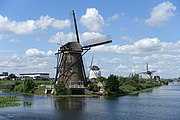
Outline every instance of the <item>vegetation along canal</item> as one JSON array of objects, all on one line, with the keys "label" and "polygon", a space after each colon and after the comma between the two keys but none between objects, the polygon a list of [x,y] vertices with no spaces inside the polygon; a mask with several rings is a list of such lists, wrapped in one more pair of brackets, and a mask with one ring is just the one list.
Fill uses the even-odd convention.
[{"label": "vegetation along canal", "polygon": [[57,98],[50,96],[35,96],[15,94],[0,92],[0,96],[17,96],[22,101],[19,106],[3,108],[0,108],[0,119],[3,120],[25,120],[23,119],[30,120],[37,120],[41,119],[46,120],[64,120],[68,119],[81,120],[104,120],[102,119],[111,120],[121,120],[125,119],[140,120],[153,120],[162,120],[166,119],[171,120],[180,120],[180,113],[179,115],[180,108],[180,84],[169,84],[171,85],[163,86],[152,89],[148,91],[141,92],[137,95],[132,96],[112,97],[103,97],[101,96],[93,98]]}]

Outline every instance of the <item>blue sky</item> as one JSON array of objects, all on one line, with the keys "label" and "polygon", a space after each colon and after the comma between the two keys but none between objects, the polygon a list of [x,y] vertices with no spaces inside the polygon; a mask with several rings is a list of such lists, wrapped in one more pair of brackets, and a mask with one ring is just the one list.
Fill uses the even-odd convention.
[{"label": "blue sky", "polygon": [[107,77],[111,74],[122,76],[127,76],[131,73],[138,73],[146,70],[146,62],[149,62],[149,69],[158,71],[153,75],[159,75],[163,78],[172,78],[179,77],[180,69],[180,28],[179,30],[180,22],[180,2],[177,0],[171,0],[167,1],[163,0],[151,0],[147,1],[143,0],[132,1],[128,0],[115,0],[111,1],[97,0],[99,1],[91,0],[82,0],[76,1],[64,0],[58,1],[60,0],[33,0],[29,1],[21,0],[0,0],[0,72],[7,71],[10,73],[14,73],[18,76],[20,73],[35,72],[49,72],[51,77],[55,76],[56,56],[53,54],[57,51],[58,47],[57,43],[64,44],[69,41],[74,41],[74,31],[71,22],[71,11],[75,10],[76,14],[81,43],[90,39],[97,38],[107,34],[111,36],[113,42],[112,43],[92,48],[84,57],[84,61],[86,69],[89,67],[92,54],[95,54],[93,64],[99,66],[103,76]]}]

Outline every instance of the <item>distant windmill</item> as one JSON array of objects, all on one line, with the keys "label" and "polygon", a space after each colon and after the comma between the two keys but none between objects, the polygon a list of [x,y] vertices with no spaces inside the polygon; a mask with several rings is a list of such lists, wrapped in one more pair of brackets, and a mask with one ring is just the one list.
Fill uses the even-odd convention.
[{"label": "distant windmill", "polygon": [[95,78],[97,78],[101,76],[101,72],[99,67],[95,65],[93,65],[94,53],[91,60],[91,63],[89,69],[89,77],[88,75],[89,80]]},{"label": "distant windmill", "polygon": [[102,36],[102,37],[90,40],[89,40],[82,46],[81,46],[79,38],[78,31],[75,14],[74,9],[73,12],[72,10],[76,34],[77,42],[69,42],[64,45],[61,46],[56,54],[57,56],[57,65],[56,70],[55,83],[59,82],[60,81],[64,83],[66,88],[77,88],[80,86],[86,86],[87,84],[87,80],[86,76],[83,62],[82,57],[90,48],[96,46],[109,43],[112,42],[110,36]]},{"label": "distant windmill", "polygon": [[138,74],[145,74],[147,78],[148,79],[152,79],[152,73],[157,72],[155,71],[149,71],[148,64],[149,63],[146,63],[146,67],[147,71],[146,72],[142,72]]}]

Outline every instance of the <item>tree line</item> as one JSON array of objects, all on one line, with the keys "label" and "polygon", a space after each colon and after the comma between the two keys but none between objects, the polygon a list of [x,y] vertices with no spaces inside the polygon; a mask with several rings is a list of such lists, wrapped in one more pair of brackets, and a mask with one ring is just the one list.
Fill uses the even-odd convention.
[{"label": "tree line", "polygon": [[131,93],[135,91],[140,91],[148,88],[152,88],[157,86],[161,86],[163,84],[168,84],[168,81],[164,81],[160,80],[158,81],[147,79],[140,78],[138,74],[133,75],[128,77],[117,76],[113,74],[106,78],[104,77],[97,78],[95,81],[97,82],[91,83],[89,84],[88,89],[91,91],[97,92],[98,90],[98,88],[97,83],[99,82],[103,83],[105,92],[104,93],[104,94],[109,95],[114,95],[112,94],[119,95],[125,95]]}]

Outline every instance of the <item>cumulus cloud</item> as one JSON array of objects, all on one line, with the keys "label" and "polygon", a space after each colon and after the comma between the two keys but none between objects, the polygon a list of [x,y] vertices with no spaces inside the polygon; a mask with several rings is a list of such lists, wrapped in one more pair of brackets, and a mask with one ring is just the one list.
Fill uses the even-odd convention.
[{"label": "cumulus cloud", "polygon": [[[173,48],[172,43],[161,42],[158,38],[145,38],[140,40],[139,40],[133,43],[134,44],[129,44],[121,46],[119,45],[111,45],[107,46],[103,45],[92,48],[93,51],[104,53],[109,53],[126,54],[134,54],[132,55],[148,54],[154,52],[163,52],[165,49],[166,51],[168,46],[171,50]],[[177,44],[180,42],[175,43]]]},{"label": "cumulus cloud", "polygon": [[71,32],[66,34],[62,32],[59,32],[54,35],[52,36],[51,37],[49,40],[50,43],[58,43],[62,45],[68,42],[76,41],[76,36],[73,32],[72,34]]},{"label": "cumulus cloud", "polygon": [[17,75],[17,76],[22,73],[35,72],[46,72],[50,73],[51,77],[54,77],[54,66],[56,62],[56,60],[55,59],[51,59],[48,57],[44,58],[46,57],[29,57],[22,55],[14,55],[10,56],[0,57],[1,62],[0,63],[0,69],[4,71],[8,71],[9,73],[13,73]]},{"label": "cumulus cloud", "polygon": [[147,25],[154,26],[161,26],[165,24],[165,22],[166,22],[172,17],[175,15],[174,12],[176,10],[176,6],[174,6],[171,2],[167,1],[168,2],[163,2],[158,5],[154,7],[150,14],[150,18],[146,19],[145,22]]},{"label": "cumulus cloud", "polygon": [[86,32],[81,35],[81,39],[84,41],[93,39],[98,38],[104,36],[102,34],[95,32]]},{"label": "cumulus cloud", "polygon": [[101,16],[96,8],[89,8],[86,10],[86,14],[82,16],[81,15],[80,22],[80,23],[86,27],[89,31],[96,32],[101,32],[103,29],[105,25],[105,22],[102,16]]},{"label": "cumulus cloud", "polygon": [[107,35],[105,35],[95,32],[86,32],[82,34],[81,37],[82,42],[83,46],[85,46],[99,43],[104,42],[108,41],[106,40],[111,40],[111,36]]},{"label": "cumulus cloud", "polygon": [[47,54],[43,51],[41,51],[35,48],[31,48],[26,51],[26,56],[31,57],[43,57]]},{"label": "cumulus cloud", "polygon": [[50,50],[47,52],[47,56],[50,57],[51,57],[55,56],[55,52],[51,50]]},{"label": "cumulus cloud", "polygon": [[43,57],[50,57],[55,56],[55,52],[51,50],[50,50],[47,52],[39,50],[35,48],[31,48],[26,51],[26,56],[29,57],[38,57],[36,58]]},{"label": "cumulus cloud", "polygon": [[14,20],[10,20],[8,17],[0,15],[0,31],[9,32],[11,32],[15,34],[32,34],[35,30],[42,29],[47,29],[48,27],[49,26],[60,29],[62,29],[66,27],[69,27],[70,25],[70,21],[68,20],[60,20],[53,18],[52,18],[48,16],[42,16],[38,19],[40,20],[32,20],[22,21],[18,22]]}]

